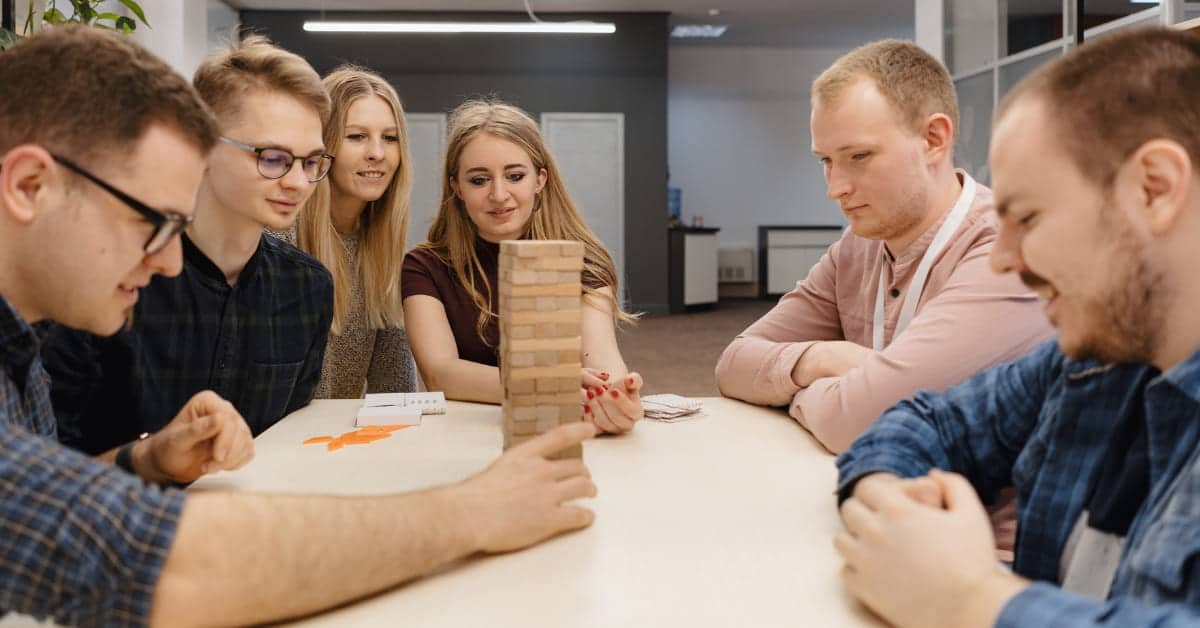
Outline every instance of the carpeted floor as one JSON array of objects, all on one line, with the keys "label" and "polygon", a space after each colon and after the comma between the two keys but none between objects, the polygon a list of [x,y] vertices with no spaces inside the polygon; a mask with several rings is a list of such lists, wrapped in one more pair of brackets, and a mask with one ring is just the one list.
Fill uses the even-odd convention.
[{"label": "carpeted floor", "polygon": [[630,368],[643,374],[646,394],[674,393],[686,396],[719,396],[713,372],[719,355],[732,339],[771,308],[776,301],[740,300],[726,300],[708,310],[675,315],[645,316],[635,325],[625,327],[617,336],[623,357]]}]

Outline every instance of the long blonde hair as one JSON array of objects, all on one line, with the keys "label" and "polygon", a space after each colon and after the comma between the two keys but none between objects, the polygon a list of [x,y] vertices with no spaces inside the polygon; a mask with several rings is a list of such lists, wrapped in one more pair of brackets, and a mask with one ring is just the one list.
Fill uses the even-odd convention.
[{"label": "long blonde hair", "polygon": [[332,331],[338,334],[349,311],[349,272],[361,273],[365,299],[366,320],[370,329],[379,329],[403,323],[403,315],[399,280],[408,228],[412,175],[407,131],[402,104],[395,90],[381,77],[364,69],[352,66],[340,66],[322,80],[333,104],[332,114],[324,129],[324,142],[332,154],[337,156],[345,129],[346,117],[352,103],[360,98],[378,96],[389,103],[395,116],[400,154],[399,165],[388,187],[379,199],[368,202],[359,219],[359,233],[362,237],[355,268],[347,268],[339,235],[333,225],[331,213],[331,176],[322,180],[299,215],[297,229],[299,247],[314,256],[330,270],[334,280],[334,311]]},{"label": "long blonde hair", "polygon": [[[586,224],[567,191],[561,173],[534,120],[520,108],[495,100],[469,100],[456,108],[450,115],[450,129],[443,171],[443,189],[437,215],[430,228],[427,241],[417,246],[429,251],[452,268],[460,284],[466,288],[478,310],[477,332],[482,339],[487,322],[498,315],[490,307],[491,287],[475,249],[477,229],[450,183],[457,178],[462,150],[472,139],[484,133],[513,142],[529,156],[535,170],[546,170],[546,184],[536,198],[531,217],[520,239],[581,241],[585,247],[583,277],[585,298],[604,298],[610,303],[615,321],[630,322],[636,318],[624,310],[616,296],[620,294],[615,264],[607,250]],[[604,295],[587,284],[612,287],[612,295]]]}]

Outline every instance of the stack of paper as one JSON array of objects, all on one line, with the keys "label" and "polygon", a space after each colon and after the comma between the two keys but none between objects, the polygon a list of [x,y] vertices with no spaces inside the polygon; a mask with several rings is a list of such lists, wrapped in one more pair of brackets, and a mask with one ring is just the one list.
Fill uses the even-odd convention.
[{"label": "stack of paper", "polygon": [[655,420],[670,422],[680,421],[705,416],[702,412],[703,406],[702,401],[698,399],[691,399],[673,394],[659,394],[642,397],[642,401],[645,418]]},{"label": "stack of paper", "polygon": [[420,393],[389,393],[367,394],[358,412],[355,426],[360,427],[372,425],[420,425],[422,414],[444,414],[446,410],[446,402],[443,392],[422,392]]}]

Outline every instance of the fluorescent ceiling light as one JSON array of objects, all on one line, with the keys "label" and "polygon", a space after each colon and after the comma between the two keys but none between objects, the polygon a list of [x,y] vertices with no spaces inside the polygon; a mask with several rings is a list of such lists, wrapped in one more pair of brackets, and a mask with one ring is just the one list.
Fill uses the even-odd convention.
[{"label": "fluorescent ceiling light", "polygon": [[613,23],[581,22],[382,22],[352,22],[306,21],[303,26],[304,30],[310,32],[343,33],[548,33],[571,34],[611,34],[616,31]]},{"label": "fluorescent ceiling light", "polygon": [[1161,0],[1129,0],[1133,4],[1160,4]]},{"label": "fluorescent ceiling light", "polygon": [[692,25],[678,25],[673,28],[671,32],[671,37],[676,38],[716,38],[722,36],[727,30],[727,25],[690,24]]}]

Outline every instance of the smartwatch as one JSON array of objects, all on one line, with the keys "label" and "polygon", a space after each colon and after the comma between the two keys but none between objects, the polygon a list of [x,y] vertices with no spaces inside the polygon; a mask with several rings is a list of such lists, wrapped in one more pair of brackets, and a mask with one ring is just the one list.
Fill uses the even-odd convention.
[{"label": "smartwatch", "polygon": [[125,444],[118,449],[115,459],[115,465],[130,474],[137,475],[133,466],[132,453],[133,447],[139,442],[149,437],[149,432],[143,432],[136,440]]}]

